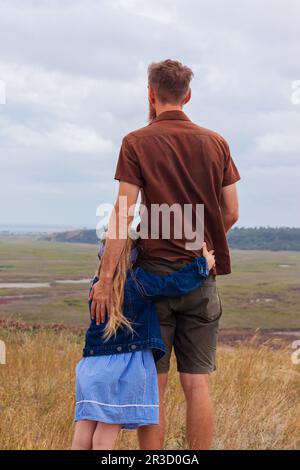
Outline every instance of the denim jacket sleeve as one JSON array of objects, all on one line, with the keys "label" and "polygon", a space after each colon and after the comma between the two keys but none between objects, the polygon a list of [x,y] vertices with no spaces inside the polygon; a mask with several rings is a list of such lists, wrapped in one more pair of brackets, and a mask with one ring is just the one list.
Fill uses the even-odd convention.
[{"label": "denim jacket sleeve", "polygon": [[206,259],[205,257],[196,257],[194,262],[190,263],[183,268],[169,275],[161,276],[145,271],[139,267],[135,270],[135,278],[140,288],[140,292],[143,297],[151,298],[153,300],[160,297],[171,297],[185,294],[201,286],[204,279],[209,275]]}]

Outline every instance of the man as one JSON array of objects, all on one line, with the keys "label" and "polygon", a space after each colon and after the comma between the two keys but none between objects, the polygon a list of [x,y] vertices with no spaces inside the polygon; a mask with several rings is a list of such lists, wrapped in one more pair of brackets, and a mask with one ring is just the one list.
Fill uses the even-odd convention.
[{"label": "man", "polygon": [[[167,353],[157,364],[160,399],[160,426],[143,426],[138,432],[139,442],[142,449],[159,449],[163,447],[165,427],[164,406],[164,396],[167,385],[171,351],[174,347],[180,380],[186,400],[187,408],[186,424],[187,439],[190,449],[210,449],[213,431],[213,410],[209,390],[209,374],[215,370],[215,359],[218,325],[222,310],[216,286],[216,274],[227,274],[231,272],[229,252],[226,239],[226,233],[238,219],[238,201],[235,183],[241,178],[231,157],[228,145],[221,136],[192,122],[181,109],[191,98],[190,82],[193,74],[189,68],[176,61],[166,60],[149,66],[148,75],[149,124],[125,136],[122,143],[115,178],[120,181],[118,198],[115,207],[117,218],[117,233],[131,222],[133,213],[121,207],[120,196],[126,196],[128,208],[135,204],[140,190],[143,204],[147,210],[146,219],[142,217],[141,225],[148,222],[147,237],[141,237],[139,265],[157,274],[166,274],[180,268],[200,253],[200,246],[187,249],[185,234],[180,238],[174,236],[175,216],[171,222],[170,237],[163,237],[160,226],[151,239],[151,208],[154,204],[183,207],[187,204],[191,205],[195,217],[197,204],[204,204],[204,238],[209,250],[215,250],[216,266],[202,288],[183,297],[158,301],[157,306],[163,339],[167,348]],[[114,239],[109,237],[102,263],[100,279],[93,292],[93,308],[99,321],[104,321],[105,312],[109,307],[111,285],[116,265],[126,240],[119,235]]]}]

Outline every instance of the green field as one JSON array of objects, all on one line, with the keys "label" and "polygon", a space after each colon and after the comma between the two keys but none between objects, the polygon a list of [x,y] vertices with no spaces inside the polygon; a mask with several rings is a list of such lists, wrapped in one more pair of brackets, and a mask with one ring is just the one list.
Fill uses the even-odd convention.
[{"label": "green field", "polygon": [[[51,282],[50,287],[30,288],[0,288],[0,316],[31,322],[64,323],[70,325],[83,325],[88,323],[87,304],[88,284],[56,284],[54,280],[90,278],[97,267],[97,245],[52,242],[37,240],[32,237],[0,237],[0,283],[11,282]],[[300,329],[300,252],[240,251],[232,251],[233,273],[227,276],[219,276],[218,281],[223,307],[222,328]],[[18,296],[12,302],[10,297]]]}]

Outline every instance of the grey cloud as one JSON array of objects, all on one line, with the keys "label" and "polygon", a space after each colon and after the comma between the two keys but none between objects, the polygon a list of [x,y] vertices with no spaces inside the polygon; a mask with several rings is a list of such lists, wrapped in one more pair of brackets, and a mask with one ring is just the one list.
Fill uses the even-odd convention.
[{"label": "grey cloud", "polygon": [[[241,203],[241,224],[300,225],[299,212],[296,206],[299,196],[296,179],[300,177],[299,144],[300,105],[291,104],[292,82],[300,79],[298,59],[300,55],[299,25],[300,6],[298,0],[235,1],[212,0],[208,2],[171,0],[149,2],[141,0],[55,0],[48,2],[11,0],[1,3],[0,30],[0,78],[6,82],[8,104],[0,106],[1,199],[6,201],[1,210],[1,220],[47,223],[91,221],[93,226],[96,203],[112,201],[116,193],[116,184],[112,181],[122,135],[146,124],[147,110],[146,71],[150,62],[167,58],[177,58],[193,68],[195,75],[192,85],[192,100],[185,109],[193,120],[222,134],[228,139],[233,156],[241,172],[242,180],[239,184]],[[25,211],[17,211],[21,204]]]}]

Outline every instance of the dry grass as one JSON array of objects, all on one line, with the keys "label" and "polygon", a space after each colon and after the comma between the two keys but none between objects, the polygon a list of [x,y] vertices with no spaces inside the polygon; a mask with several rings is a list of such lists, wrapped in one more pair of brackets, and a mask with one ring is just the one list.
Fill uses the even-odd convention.
[{"label": "dry grass", "polygon": [[[0,338],[7,343],[7,365],[0,365],[0,449],[68,449],[72,438],[74,401],[74,368],[81,355],[82,339],[75,334],[64,331],[24,331],[16,329],[1,329]],[[218,363],[219,371],[212,377],[212,387],[216,410],[216,430],[214,449],[294,449],[300,446],[300,367],[291,364],[290,348],[274,349],[265,346],[255,347],[251,342],[234,348],[220,346]],[[166,443],[166,448],[184,449],[184,402],[173,364],[167,398],[167,415],[169,420]],[[118,445],[119,449],[138,448],[134,432],[127,431],[121,434]]]}]

